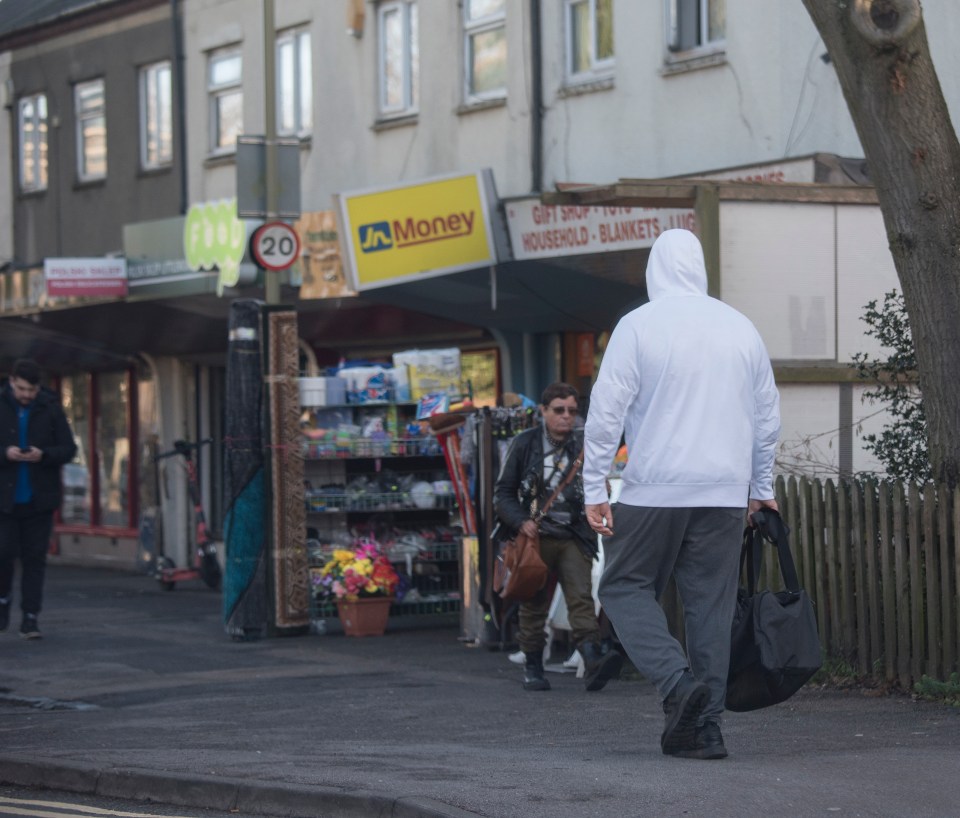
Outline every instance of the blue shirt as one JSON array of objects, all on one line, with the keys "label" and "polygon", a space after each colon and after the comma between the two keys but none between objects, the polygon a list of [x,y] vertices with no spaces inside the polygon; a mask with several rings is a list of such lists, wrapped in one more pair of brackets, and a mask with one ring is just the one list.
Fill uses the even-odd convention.
[{"label": "blue shirt", "polygon": [[[18,466],[14,500],[16,504],[28,503],[32,500],[33,495],[29,472],[29,464],[21,462]],[[20,448],[28,448],[27,435],[29,417],[31,406],[18,405],[19,442]]]}]

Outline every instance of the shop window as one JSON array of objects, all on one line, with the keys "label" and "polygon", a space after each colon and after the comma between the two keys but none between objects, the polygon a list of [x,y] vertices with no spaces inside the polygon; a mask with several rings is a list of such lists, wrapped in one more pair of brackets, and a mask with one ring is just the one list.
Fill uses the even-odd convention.
[{"label": "shop window", "polygon": [[126,372],[112,373],[99,373],[95,381],[97,413],[96,434],[96,445],[99,481],[99,524],[110,526],[128,526],[130,521],[129,470],[130,453],[129,416],[129,378]]},{"label": "shop window", "polygon": [[48,155],[47,142],[48,134],[47,111],[47,100],[45,94],[34,94],[20,99],[18,108],[19,122],[19,153],[20,187],[23,192],[41,191],[47,189],[48,169]]},{"label": "shop window", "polygon": [[241,82],[242,59],[238,49],[230,49],[212,53],[208,59],[208,85],[210,128],[210,148],[213,153],[235,152],[236,148],[236,139],[242,132],[243,97]]},{"label": "shop window", "polygon": [[[60,392],[63,407],[77,444],[78,452],[73,462],[65,466],[63,472],[63,500],[60,512],[61,524],[129,528],[139,507],[137,493],[141,475],[136,470],[142,461],[131,448],[137,429],[131,429],[130,418],[140,399],[147,400],[148,411],[155,411],[153,381],[146,377],[138,400],[131,400],[131,385],[138,382],[131,372],[124,371],[62,377]],[[148,417],[145,423],[156,433],[155,422]]]},{"label": "shop window", "polygon": [[76,125],[77,171],[80,181],[91,181],[105,178],[107,173],[107,142],[105,108],[105,87],[103,78],[77,84],[74,90]]},{"label": "shop window", "polygon": [[312,110],[313,104],[311,54],[311,41],[309,31],[301,29],[281,33],[277,39],[276,57],[277,89],[277,130],[279,134],[301,136],[308,134],[312,131]]},{"label": "shop window", "polygon": [[416,113],[418,105],[419,68],[418,15],[417,3],[409,0],[381,4],[378,9],[379,62],[378,66],[379,84],[379,111],[382,116],[408,115]]},{"label": "shop window", "polygon": [[467,103],[502,98],[506,95],[507,63],[506,20],[506,0],[463,0],[466,97]]},{"label": "shop window", "polygon": [[138,467],[139,509],[144,510],[159,506],[160,502],[160,493],[158,479],[158,471],[155,458],[159,451],[159,426],[158,405],[156,381],[151,370],[146,366],[141,366],[137,373],[137,421],[139,448]]},{"label": "shop window", "polygon": [[567,75],[570,82],[581,82],[605,78],[612,73],[614,59],[613,36],[613,0],[566,0],[566,11]]},{"label": "shop window", "polygon": [[725,37],[726,0],[667,0],[668,47],[671,52],[678,53],[693,51],[718,50],[722,48]]},{"label": "shop window", "polygon": [[496,406],[498,397],[500,393],[499,366],[499,351],[495,349],[476,350],[462,351],[460,356],[462,389],[465,395],[471,395],[474,406]]},{"label": "shop window", "polygon": [[89,408],[90,400],[89,380],[87,376],[80,375],[62,378],[60,391],[63,408],[74,435],[78,450],[75,460],[64,467],[62,476],[63,486],[63,497],[60,513],[61,521],[65,523],[87,525],[91,523],[91,485],[89,467],[90,458],[89,423]]},{"label": "shop window", "polygon": [[140,143],[141,165],[144,169],[153,169],[171,165],[173,150],[172,100],[172,82],[171,65],[169,61],[163,61],[142,68],[139,75],[140,97]]}]

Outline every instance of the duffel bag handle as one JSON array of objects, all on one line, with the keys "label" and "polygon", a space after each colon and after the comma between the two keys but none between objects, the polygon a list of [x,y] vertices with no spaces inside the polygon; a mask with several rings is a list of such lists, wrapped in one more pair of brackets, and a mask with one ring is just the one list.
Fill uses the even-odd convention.
[{"label": "duffel bag handle", "polygon": [[[798,594],[800,590],[799,580],[789,543],[789,529],[778,512],[771,508],[762,508],[749,516],[755,527],[753,531],[755,541],[751,556],[751,561],[757,558],[758,544],[764,540],[776,546],[780,570],[786,590],[793,594]],[[758,558],[756,566],[748,566],[748,572],[754,567],[752,582],[759,575],[760,563]],[[751,587],[751,593],[755,592],[755,587]]]}]

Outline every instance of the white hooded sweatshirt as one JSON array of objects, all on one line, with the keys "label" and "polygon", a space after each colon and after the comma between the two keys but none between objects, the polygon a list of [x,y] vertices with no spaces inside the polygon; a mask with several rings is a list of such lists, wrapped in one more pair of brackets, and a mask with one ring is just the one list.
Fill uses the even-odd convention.
[{"label": "white hooded sweatshirt", "polygon": [[608,501],[605,481],[624,432],[628,456],[618,502],[643,507],[746,507],[749,499],[773,499],[772,478],[775,450],[780,431],[779,398],[766,348],[753,324],[736,310],[707,294],[707,279],[701,243],[692,232],[676,229],[661,233],[651,251],[645,276],[650,301],[622,317],[611,336],[591,396],[585,431],[584,502],[597,505]]}]

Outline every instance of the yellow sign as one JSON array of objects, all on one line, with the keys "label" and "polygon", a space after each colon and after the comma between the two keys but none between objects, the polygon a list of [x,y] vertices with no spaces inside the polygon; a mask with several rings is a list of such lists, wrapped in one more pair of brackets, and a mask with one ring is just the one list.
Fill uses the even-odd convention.
[{"label": "yellow sign", "polygon": [[489,223],[488,190],[492,192],[492,176],[487,172],[427,181],[418,185],[382,190],[340,194],[338,197],[349,264],[358,291],[418,278],[428,277],[497,263]]}]

